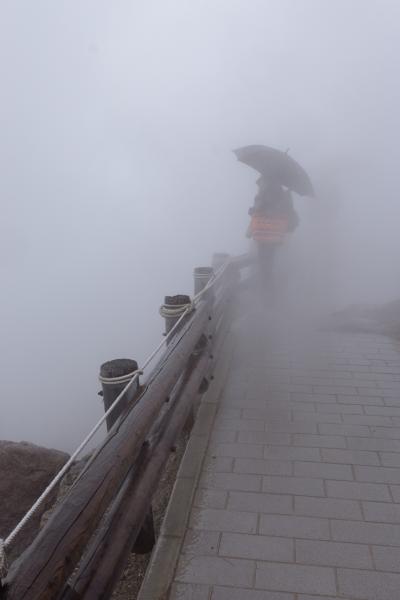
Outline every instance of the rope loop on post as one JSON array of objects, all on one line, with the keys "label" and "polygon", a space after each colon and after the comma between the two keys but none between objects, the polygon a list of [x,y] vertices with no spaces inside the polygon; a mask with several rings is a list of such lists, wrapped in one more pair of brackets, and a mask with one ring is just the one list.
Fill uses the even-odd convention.
[{"label": "rope loop on post", "polygon": [[7,576],[8,570],[8,564],[7,560],[6,549],[4,539],[0,538],[0,580],[5,578]]},{"label": "rope loop on post", "polygon": [[192,311],[195,309],[195,305],[192,301],[184,304],[176,305],[172,305],[164,304],[160,306],[159,312],[162,317],[168,319],[172,318],[174,319],[180,317],[184,314]]},{"label": "rope loop on post", "polygon": [[194,269],[194,273],[193,274],[195,279],[198,280],[206,280],[207,282],[211,279],[214,274],[214,269],[211,267],[198,267]]},{"label": "rope loop on post", "polygon": [[139,369],[136,369],[136,370],[121,376],[115,377],[106,377],[99,375],[99,380],[102,384],[109,385],[121,384],[128,383],[134,376],[143,374],[143,370]]}]

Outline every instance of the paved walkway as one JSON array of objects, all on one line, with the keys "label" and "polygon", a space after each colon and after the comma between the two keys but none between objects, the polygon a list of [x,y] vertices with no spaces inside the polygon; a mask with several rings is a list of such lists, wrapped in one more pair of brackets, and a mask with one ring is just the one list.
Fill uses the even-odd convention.
[{"label": "paved walkway", "polygon": [[228,382],[221,399],[191,512],[189,524],[169,600],[327,600],[340,599],[399,600],[400,593],[400,343],[377,335],[289,332],[275,323],[261,333],[254,326],[251,335],[239,336]]}]

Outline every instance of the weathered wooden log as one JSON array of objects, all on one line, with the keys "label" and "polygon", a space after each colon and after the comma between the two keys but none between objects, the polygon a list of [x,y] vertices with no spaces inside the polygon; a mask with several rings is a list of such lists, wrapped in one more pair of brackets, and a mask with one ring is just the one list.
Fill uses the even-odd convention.
[{"label": "weathered wooden log", "polygon": [[230,256],[228,253],[214,253],[212,257],[212,266],[215,271],[218,271],[223,265],[225,263],[229,260]]},{"label": "weathered wooden log", "polygon": [[65,588],[61,600],[105,600],[109,598],[124,569],[131,545],[135,539],[141,526],[149,499],[154,494],[171,449],[182,429],[199,388],[208,360],[207,354],[190,357],[186,372],[179,382],[172,396],[170,409],[156,431],[150,439],[150,443],[143,448],[137,468],[131,470],[102,526],[97,533],[84,556],[77,572]]},{"label": "weathered wooden log", "polygon": [[181,294],[173,296],[165,296],[164,303],[160,310],[160,314],[164,317],[165,321],[165,335],[168,335],[172,329],[176,324],[181,317],[183,312],[191,301],[190,297],[188,295]]},{"label": "weathered wooden log", "polygon": [[127,415],[114,426],[89,463],[72,487],[67,496],[54,511],[50,519],[29,548],[14,565],[6,581],[6,600],[54,600],[75,567],[88,540],[94,531],[113,497],[139,454],[145,439],[157,415],[180,376],[208,321],[209,309],[208,302],[202,302],[173,338],[161,359],[151,373],[146,390]]},{"label": "weathered wooden log", "polygon": [[[133,376],[134,372],[138,369],[138,365],[135,360],[127,359],[116,359],[103,363],[100,368],[100,380],[102,384],[102,394],[105,413],[110,408],[116,399]],[[136,382],[132,384],[126,393],[106,419],[107,430],[109,431],[118,418],[132,401],[137,392],[139,385],[139,377]]]},{"label": "weathered wooden log", "polygon": [[[100,380],[102,384],[102,393],[105,412],[109,409],[134,375],[138,368],[138,364],[135,360],[127,359],[115,359],[102,364],[100,370]],[[151,551],[155,542],[155,535],[152,509],[150,505],[144,524],[133,547],[132,552],[140,554],[144,554]],[[118,419],[126,410],[133,400],[139,388],[139,379],[138,376],[136,382],[132,384],[128,390],[108,416],[106,420],[108,432]]]},{"label": "weathered wooden log", "polygon": [[[194,295],[196,295],[202,291],[206,286],[209,282],[214,273],[213,267],[196,267],[193,274],[194,276]],[[211,289],[210,292],[211,294]]]}]

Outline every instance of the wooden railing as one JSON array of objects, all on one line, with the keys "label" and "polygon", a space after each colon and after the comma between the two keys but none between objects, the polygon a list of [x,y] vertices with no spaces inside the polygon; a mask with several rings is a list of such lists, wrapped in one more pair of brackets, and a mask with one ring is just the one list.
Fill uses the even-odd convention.
[{"label": "wooden railing", "polygon": [[31,545],[13,565],[0,593],[1,600],[65,600],[109,598],[125,566],[130,554],[139,544],[149,550],[153,541],[151,502],[172,448],[184,426],[193,417],[200,394],[212,377],[213,367],[232,323],[232,304],[240,278],[240,270],[250,264],[247,256],[232,259],[218,254],[215,266],[219,268],[219,274],[201,297],[194,310],[185,315],[168,341],[163,354],[143,385],[137,385],[108,422],[108,435],[95,451],[66,496],[54,510],[50,518]]}]

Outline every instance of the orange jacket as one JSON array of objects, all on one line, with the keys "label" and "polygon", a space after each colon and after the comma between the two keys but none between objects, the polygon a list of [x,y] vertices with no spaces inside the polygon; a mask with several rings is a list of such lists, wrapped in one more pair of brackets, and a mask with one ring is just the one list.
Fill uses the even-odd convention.
[{"label": "orange jacket", "polygon": [[283,242],[285,236],[289,230],[289,224],[287,219],[283,217],[267,217],[261,214],[253,214],[250,222],[249,231],[250,236],[257,242],[272,243],[279,243]]}]

